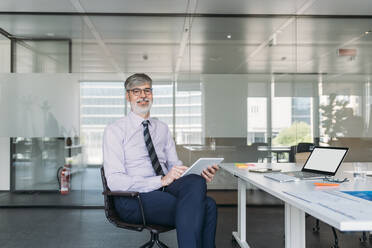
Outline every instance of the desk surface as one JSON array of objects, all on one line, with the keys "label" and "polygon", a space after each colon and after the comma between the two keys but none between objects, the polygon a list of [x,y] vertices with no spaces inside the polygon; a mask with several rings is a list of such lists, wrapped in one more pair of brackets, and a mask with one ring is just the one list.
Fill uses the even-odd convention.
[{"label": "desk surface", "polygon": [[[324,222],[333,226],[342,231],[368,231],[372,230],[372,202],[345,194],[339,191],[372,191],[372,177],[367,177],[366,181],[360,180],[354,180],[351,178],[350,182],[343,183],[336,187],[318,187],[314,186],[313,182],[322,182],[322,180],[317,180],[280,183],[264,177],[265,174],[248,172],[252,168],[269,167],[282,169],[282,171],[290,171],[299,170],[303,167],[292,163],[285,163],[275,164],[257,163],[256,167],[240,168],[231,163],[223,163],[221,167],[234,175],[280,199],[317,218]],[[352,163],[344,163],[340,168],[336,176],[337,178],[352,177],[351,174],[346,174],[343,172],[352,170]],[[372,170],[372,163],[368,163],[368,170]]]}]

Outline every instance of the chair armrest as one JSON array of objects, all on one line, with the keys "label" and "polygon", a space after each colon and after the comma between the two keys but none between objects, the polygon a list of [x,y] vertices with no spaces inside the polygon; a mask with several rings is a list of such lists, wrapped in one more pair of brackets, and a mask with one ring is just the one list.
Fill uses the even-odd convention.
[{"label": "chair armrest", "polygon": [[135,197],[139,196],[139,192],[131,191],[106,191],[102,192],[103,195],[114,196],[118,196],[131,197]]},{"label": "chair armrest", "polygon": [[137,198],[137,199],[139,203],[141,214],[142,219],[143,223],[143,226],[146,226],[146,222],[145,218],[144,211],[140,195],[140,193],[135,191],[106,191],[102,192],[103,195],[112,196],[120,196],[129,197],[133,197]]}]

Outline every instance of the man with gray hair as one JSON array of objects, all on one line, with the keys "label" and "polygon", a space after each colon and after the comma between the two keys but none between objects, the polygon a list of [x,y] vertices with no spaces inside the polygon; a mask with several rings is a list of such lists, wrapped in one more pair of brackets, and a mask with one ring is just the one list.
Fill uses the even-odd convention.
[{"label": "man with gray hair", "polygon": [[[145,74],[135,74],[127,78],[125,83],[126,97],[131,106],[131,112],[125,117],[107,126],[104,133],[103,148],[105,174],[109,188],[113,191],[139,191],[141,198],[147,223],[176,227],[179,248],[210,248],[215,247],[215,238],[217,219],[217,210],[215,201],[211,198],[206,196],[206,181],[210,182],[219,168],[216,164],[203,171],[201,175],[189,175],[181,177],[182,173],[187,169],[178,158],[174,141],[166,123],[150,117],[150,110],[153,102],[152,85],[152,79]],[[117,212],[124,221],[132,223],[142,223],[140,208],[136,199],[123,197],[116,197],[114,201]]]}]

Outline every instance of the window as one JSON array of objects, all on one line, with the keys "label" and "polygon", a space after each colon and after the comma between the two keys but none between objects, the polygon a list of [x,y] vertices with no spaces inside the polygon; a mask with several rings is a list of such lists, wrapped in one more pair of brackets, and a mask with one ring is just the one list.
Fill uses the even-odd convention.
[{"label": "window", "polygon": [[102,141],[104,129],[106,125],[115,121],[124,116],[125,104],[124,86],[123,82],[82,82],[80,85],[80,97],[81,95],[80,106],[81,129],[82,143],[85,145],[87,161],[88,164],[102,164],[103,159],[102,154]]}]

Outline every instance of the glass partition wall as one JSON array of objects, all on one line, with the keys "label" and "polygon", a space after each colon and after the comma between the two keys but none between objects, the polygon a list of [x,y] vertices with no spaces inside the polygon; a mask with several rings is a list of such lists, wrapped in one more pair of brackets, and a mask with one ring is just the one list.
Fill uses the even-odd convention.
[{"label": "glass partition wall", "polygon": [[[70,16],[0,15],[2,28],[16,37],[11,53],[13,58],[13,76],[6,71],[2,73],[0,114],[9,116],[8,121],[0,124],[0,137],[10,139],[12,176],[10,184],[15,191],[50,191],[50,201],[40,198],[36,199],[37,204],[63,206],[102,206],[99,168],[102,164],[102,135],[106,125],[126,115],[131,110],[125,99],[124,79],[133,73],[145,72],[154,79],[154,102],[151,114],[168,125],[174,138],[179,156],[185,165],[190,165],[200,157],[224,157],[224,162],[293,162],[296,144],[304,142],[327,146],[347,146],[351,149],[345,161],[372,161],[369,151],[372,147],[370,74],[371,70],[372,18],[352,18],[348,19],[301,16],[220,17],[122,16]],[[207,186],[211,190],[225,190],[236,189],[236,180],[221,170],[214,181]],[[69,194],[60,195],[60,170],[67,164],[71,164],[71,186]],[[32,28],[25,30],[17,28],[17,24],[29,23]],[[68,25],[58,29],[56,25],[62,21]],[[2,56],[2,66],[8,60]]]}]

